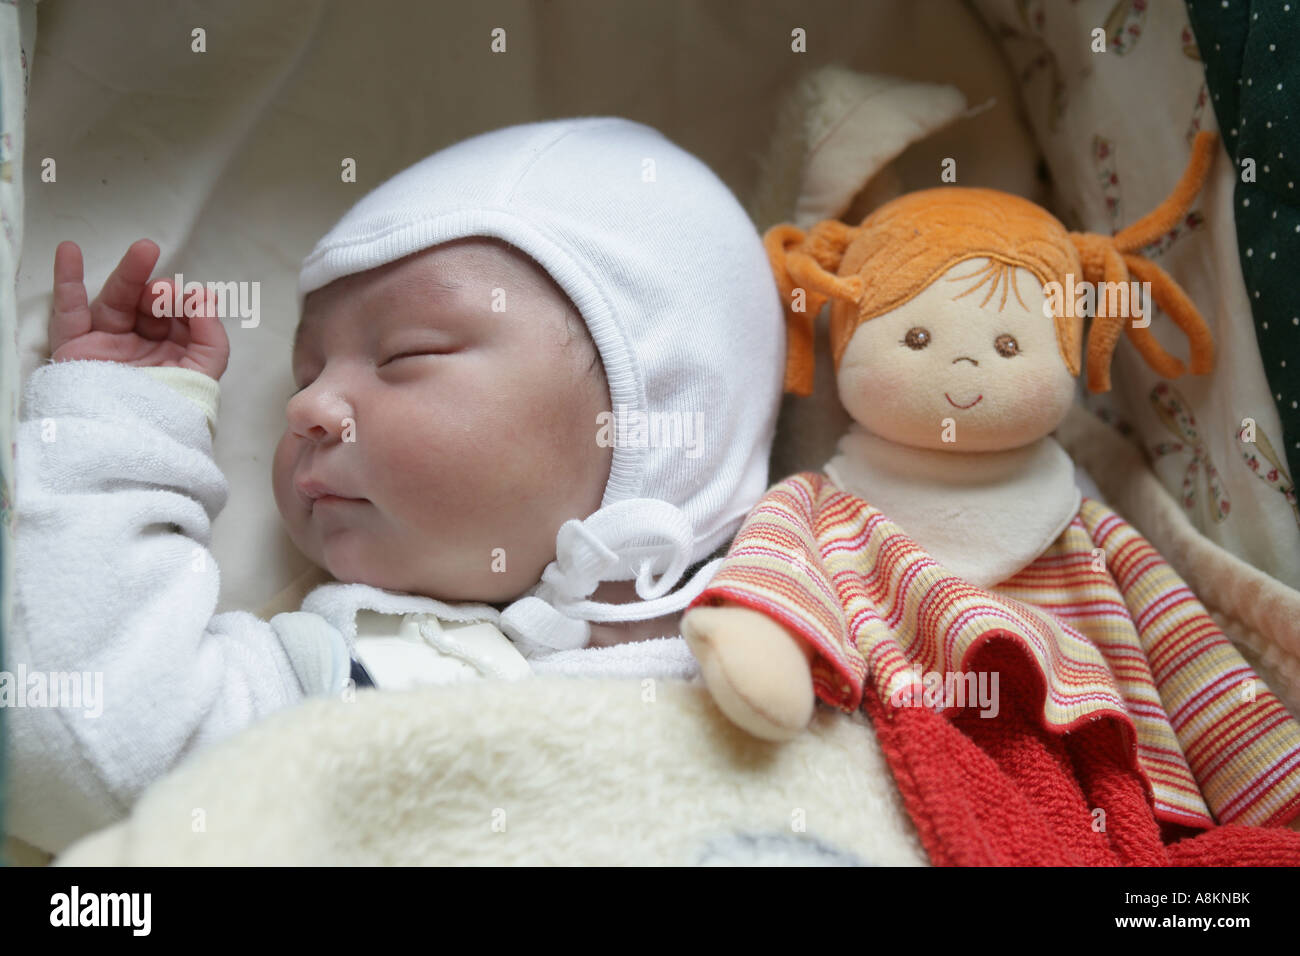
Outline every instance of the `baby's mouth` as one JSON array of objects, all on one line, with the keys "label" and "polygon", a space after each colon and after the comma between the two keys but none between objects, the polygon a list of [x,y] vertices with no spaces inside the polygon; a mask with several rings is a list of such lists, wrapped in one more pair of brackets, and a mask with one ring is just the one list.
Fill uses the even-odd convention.
[{"label": "baby's mouth", "polygon": [[350,498],[332,495],[326,495],[314,500],[311,505],[312,510],[318,507],[330,505],[343,505],[361,503],[365,503],[368,499]]},{"label": "baby's mouth", "polygon": [[982,394],[978,395],[974,400],[968,404],[963,405],[956,402],[945,391],[945,397],[952,406],[962,409],[967,409],[972,407],[982,399]]},{"label": "baby's mouth", "polygon": [[340,495],[336,493],[336,489],[313,478],[303,478],[295,481],[295,488],[301,499],[310,512],[314,512],[318,506],[326,507],[365,503],[367,499]]}]

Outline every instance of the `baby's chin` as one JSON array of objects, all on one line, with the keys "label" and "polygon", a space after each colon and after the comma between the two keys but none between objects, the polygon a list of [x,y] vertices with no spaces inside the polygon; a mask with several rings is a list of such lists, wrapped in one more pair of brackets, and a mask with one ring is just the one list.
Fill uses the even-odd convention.
[{"label": "baby's chin", "polygon": [[512,549],[509,556],[496,554],[487,544],[468,546],[460,539],[437,540],[436,535],[415,533],[407,522],[387,517],[369,514],[364,521],[313,522],[313,517],[296,515],[282,523],[295,548],[312,563],[340,583],[362,584],[394,592],[418,595],[449,603],[474,603],[501,605],[512,603],[537,584],[547,563],[554,559],[554,550],[537,547],[527,556]]},{"label": "baby's chin", "polygon": [[463,554],[460,570],[429,569],[417,574],[412,573],[414,561],[395,560],[391,549],[381,558],[348,547],[335,547],[316,554],[304,552],[313,563],[324,570],[337,582],[348,584],[361,584],[394,592],[421,596],[447,603],[466,603],[485,604],[502,607],[516,600],[541,579],[538,574],[524,584],[514,575],[503,581],[503,575],[468,573],[463,570],[472,558]]}]

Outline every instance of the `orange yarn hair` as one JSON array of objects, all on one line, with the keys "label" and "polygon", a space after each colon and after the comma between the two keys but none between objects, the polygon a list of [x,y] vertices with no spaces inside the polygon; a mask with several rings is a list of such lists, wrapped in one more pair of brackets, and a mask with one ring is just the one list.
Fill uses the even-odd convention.
[{"label": "orange yarn hair", "polygon": [[[1188,336],[1191,372],[1204,375],[1214,368],[1214,343],[1208,326],[1186,294],[1165,271],[1136,252],[1169,231],[1186,212],[1203,185],[1217,144],[1217,134],[1202,130],[1195,139],[1189,164],[1174,191],[1150,213],[1113,236],[1069,231],[1056,218],[1035,203],[1009,193],[983,188],[943,187],[915,192],[886,203],[855,227],[836,220],[820,221],[806,233],[790,224],[775,225],[764,234],[764,244],[786,308],[787,344],[785,391],[803,396],[812,392],[814,323],[821,306],[831,300],[831,348],[836,370],[853,332],[862,323],[904,304],[961,261],[987,257],[991,264],[979,274],[995,279],[991,295],[1013,267],[1025,267],[1042,283],[1088,282],[1128,283],[1131,277],[1151,284],[1153,299]],[[1166,352],[1147,328],[1136,327],[1123,316],[1106,315],[1106,295],[1099,295],[1087,342],[1087,387],[1093,393],[1110,389],[1110,364],[1122,330],[1149,366],[1164,378],[1178,378],[1188,369],[1182,361]],[[1072,376],[1080,373],[1083,319],[1062,296],[1061,314],[1054,315],[1058,348]],[[804,291],[803,309],[796,311],[796,289]]]}]

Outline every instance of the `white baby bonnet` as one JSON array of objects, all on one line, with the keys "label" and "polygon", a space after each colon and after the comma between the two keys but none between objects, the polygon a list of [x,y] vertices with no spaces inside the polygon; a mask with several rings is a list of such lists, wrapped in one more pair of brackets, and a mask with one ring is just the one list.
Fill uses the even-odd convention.
[{"label": "white baby bonnet", "polygon": [[[378,267],[442,242],[473,236],[496,236],[528,254],[549,273],[581,312],[604,364],[614,416],[612,464],[600,509],[585,520],[568,521],[557,534],[557,555],[536,587],[502,611],[501,628],[528,655],[586,646],[590,622],[645,620],[683,609],[708,583],[721,561],[711,561],[674,592],[686,570],[729,542],[768,484],[768,459],[782,387],[785,340],[781,302],[756,228],[727,187],[706,165],[649,126],[615,117],[583,117],[518,125],[478,135],[435,153],[386,181],[355,204],[305,259],[299,279],[299,315],[306,295],[338,278]],[[635,579],[639,601],[617,606],[588,600],[601,581]]]}]

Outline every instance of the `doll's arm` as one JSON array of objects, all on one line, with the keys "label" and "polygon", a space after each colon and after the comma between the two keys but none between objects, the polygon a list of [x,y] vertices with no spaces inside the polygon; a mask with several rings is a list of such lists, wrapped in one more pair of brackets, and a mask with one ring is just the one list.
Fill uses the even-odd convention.
[{"label": "doll's arm", "polygon": [[849,636],[842,599],[823,560],[816,532],[819,514],[842,495],[819,474],[805,473],[786,479],[770,489],[746,519],[717,574],[693,602],[682,622],[682,633],[699,663],[704,679],[719,706],[729,718],[753,735],[772,740],[786,740],[808,725],[816,698],[848,712],[859,708],[866,679],[867,664]]},{"label": "doll's arm", "polygon": [[691,608],[681,621],[682,634],[700,666],[705,683],[718,706],[730,720],[753,735],[770,741],[788,740],[806,728],[812,716],[815,701],[810,666],[814,651],[808,644],[767,615],[737,604]]}]

